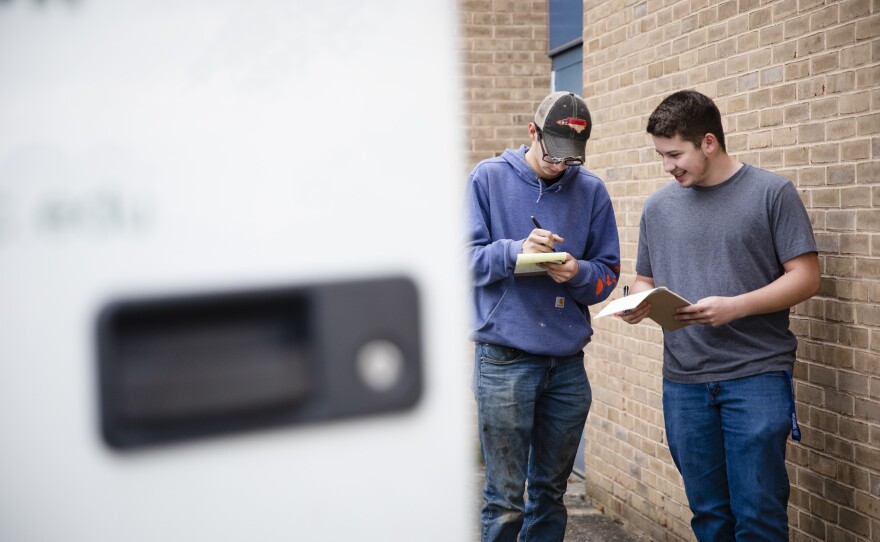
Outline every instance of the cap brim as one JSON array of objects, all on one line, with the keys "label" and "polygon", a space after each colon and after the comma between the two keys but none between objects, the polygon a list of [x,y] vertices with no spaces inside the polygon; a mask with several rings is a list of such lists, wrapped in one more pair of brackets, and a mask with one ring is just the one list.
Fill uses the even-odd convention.
[{"label": "cap brim", "polygon": [[581,160],[585,159],[585,153],[586,139],[571,139],[552,135],[544,132],[543,138],[546,151],[551,157],[559,159],[573,158],[577,158]]}]

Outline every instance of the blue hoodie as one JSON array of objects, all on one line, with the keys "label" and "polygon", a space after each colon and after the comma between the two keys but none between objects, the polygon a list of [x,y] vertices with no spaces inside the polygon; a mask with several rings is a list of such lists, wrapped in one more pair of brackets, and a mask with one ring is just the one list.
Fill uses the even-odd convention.
[{"label": "blue hoodie", "polygon": [[[606,299],[617,284],[620,272],[619,240],[611,199],[602,181],[583,167],[568,167],[554,184],[548,188],[525,161],[526,145],[517,150],[508,149],[499,157],[482,161],[475,167],[468,180],[469,238],[467,248],[473,281],[473,312],[471,316],[471,338],[476,341],[504,345],[535,354],[562,356],[575,354],[585,347],[593,332],[587,307]],[[546,275],[514,277],[515,260],[534,225],[529,216],[535,216],[543,228],[562,236],[566,241],[556,244],[557,250],[567,252],[579,262],[578,274],[567,283],[559,284]]]}]

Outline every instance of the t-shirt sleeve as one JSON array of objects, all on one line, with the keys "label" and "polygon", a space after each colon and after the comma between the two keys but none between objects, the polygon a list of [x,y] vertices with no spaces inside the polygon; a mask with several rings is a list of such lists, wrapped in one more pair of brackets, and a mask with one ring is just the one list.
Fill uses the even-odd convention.
[{"label": "t-shirt sleeve", "polygon": [[796,189],[791,182],[787,182],[782,185],[772,210],[773,235],[775,248],[781,265],[796,257],[809,252],[818,252],[809,217],[804,205],[800,198]]}]

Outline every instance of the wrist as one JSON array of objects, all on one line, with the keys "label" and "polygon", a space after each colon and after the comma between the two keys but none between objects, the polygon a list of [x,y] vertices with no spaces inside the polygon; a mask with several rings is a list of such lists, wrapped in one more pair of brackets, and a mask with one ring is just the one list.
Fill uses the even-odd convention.
[{"label": "wrist", "polygon": [[733,319],[737,319],[742,318],[749,316],[749,312],[747,308],[748,304],[747,299],[743,299],[746,294],[743,294],[729,298],[729,300],[732,306]]}]

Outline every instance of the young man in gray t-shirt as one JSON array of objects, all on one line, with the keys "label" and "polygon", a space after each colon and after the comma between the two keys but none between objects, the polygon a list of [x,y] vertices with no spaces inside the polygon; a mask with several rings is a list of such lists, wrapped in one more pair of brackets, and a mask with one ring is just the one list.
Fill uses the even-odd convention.
[{"label": "young man in gray t-shirt", "polygon": [[[680,91],[666,97],[650,116],[647,127],[664,167],[676,180],[649,197],[642,214],[633,294],[663,285],[694,303],[679,310],[676,318],[690,325],[674,331],[664,331],[663,402],[667,437],[672,457],[681,473],[692,512],[692,527],[699,541],[748,540],[788,541],[787,505],[790,487],[785,467],[785,447],[789,432],[798,437],[790,372],[794,363],[797,340],[789,329],[789,308],[817,294],[820,277],[817,250],[807,214],[794,186],[785,178],[737,161],[727,155],[720,113],[711,99],[695,91]],[[645,302],[634,310],[618,315],[629,324],[636,324],[650,314],[651,306]]]}]

